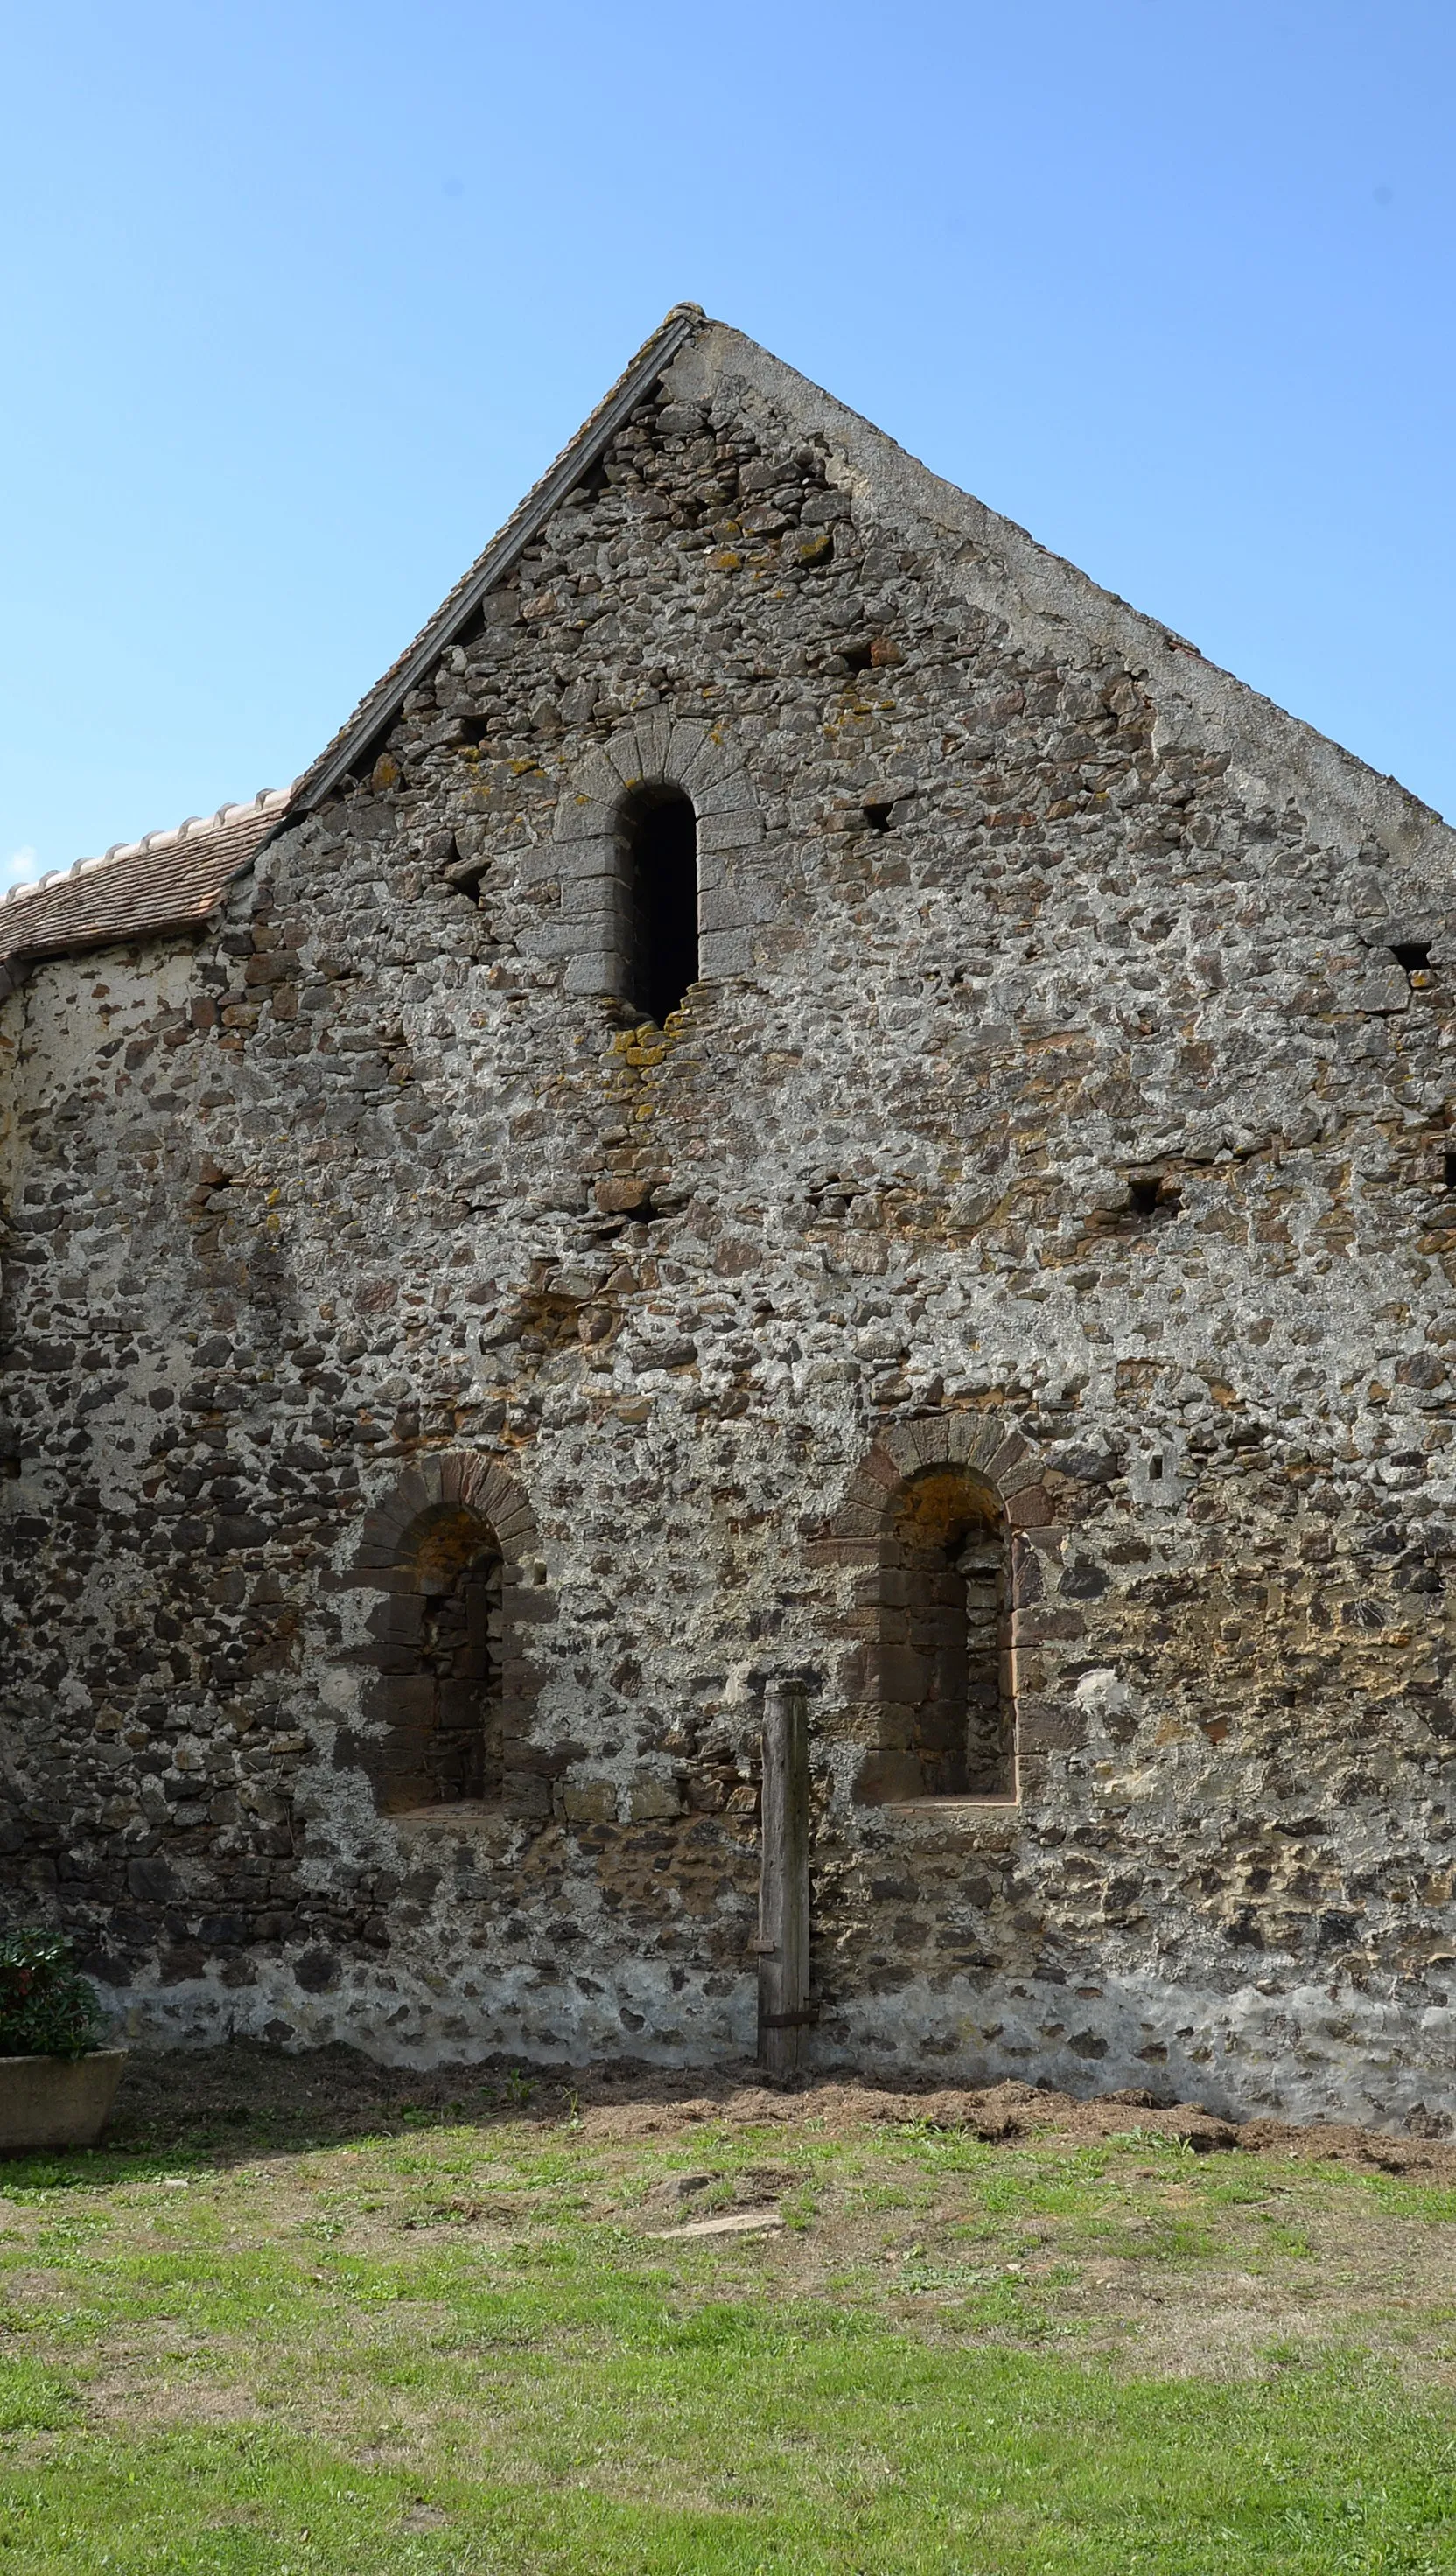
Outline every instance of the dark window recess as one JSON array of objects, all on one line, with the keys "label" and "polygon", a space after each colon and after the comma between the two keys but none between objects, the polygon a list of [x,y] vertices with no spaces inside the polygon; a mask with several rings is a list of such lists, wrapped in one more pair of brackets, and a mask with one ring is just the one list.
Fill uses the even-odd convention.
[{"label": "dark window recess", "polygon": [[867,672],[873,665],[873,645],[870,640],[854,645],[844,645],[839,648],[840,657],[851,672]]},{"label": "dark window recess", "polygon": [[460,719],[460,741],[467,746],[478,746],[486,740],[490,728],[488,719],[483,717],[464,717]]},{"label": "dark window recess", "polygon": [[392,1595],[386,1617],[384,1667],[374,1711],[385,1718],[387,1735],[369,1742],[368,1758],[381,1811],[395,1813],[467,1801],[500,1799],[502,1754],[503,1564],[493,1530],[466,1507],[444,1507],[422,1516],[406,1558],[407,1586]]},{"label": "dark window recess", "polygon": [[890,830],[894,804],[887,802],[877,802],[865,805],[863,809],[869,828],[878,833],[886,833]]},{"label": "dark window recess", "polygon": [[1158,1177],[1132,1179],[1129,1185],[1128,1207],[1131,1213],[1143,1217],[1150,1216],[1162,1203],[1162,1183]]},{"label": "dark window recess", "polygon": [[1164,1472],[1164,1462],[1161,1455],[1157,1454],[1150,1459],[1148,1472],[1150,1480],[1157,1481],[1162,1479]]},{"label": "dark window recess", "polygon": [[699,976],[696,818],[690,799],[679,789],[642,790],[626,807],[623,817],[627,911],[627,996],[636,1008],[662,1027]]},{"label": "dark window recess", "polygon": [[1456,1189],[1456,1150],[1448,1149],[1443,1156],[1443,1166],[1444,1186],[1448,1189]]},{"label": "dark window recess", "polygon": [[1408,975],[1427,968],[1430,962],[1431,942],[1410,942],[1394,944],[1391,952],[1397,962]]},{"label": "dark window recess", "polygon": [[936,1468],[907,1481],[892,1504],[881,1546],[881,1598],[878,1654],[879,1746],[862,1765],[856,1795],[866,1804],[940,1796],[1010,1796],[1015,1794],[1013,1669],[1010,1624],[1010,1534],[998,1500],[990,1488],[964,1468]]}]

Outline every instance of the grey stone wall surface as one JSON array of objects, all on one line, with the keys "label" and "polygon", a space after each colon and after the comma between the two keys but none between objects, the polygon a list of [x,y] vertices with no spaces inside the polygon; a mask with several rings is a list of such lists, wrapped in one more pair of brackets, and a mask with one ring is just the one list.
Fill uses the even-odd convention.
[{"label": "grey stone wall surface", "polygon": [[[0,1008],[4,1096],[3,1763],[0,1856],[10,1907],[64,1918],[141,2042],[350,2039],[388,2059],[627,2057],[700,2065],[752,2045],[760,1690],[776,1670],[811,1683],[815,2062],[1154,2090],[1439,2130],[1453,2111],[1453,1545],[1452,837],[1435,816],[943,483],[748,341],[705,322],[342,783],[269,840],[203,928],[38,962]],[[899,1479],[962,1461],[999,1494],[1015,1538],[1018,1797],[890,1805],[855,1795],[875,1729],[878,1529]],[[465,1502],[488,1516],[505,1558],[505,1787],[496,1804],[381,1815],[369,1767],[405,1636],[397,1556],[413,1514]],[[663,1030],[620,1002],[615,809],[644,777],[685,786],[700,817],[703,977]]]}]

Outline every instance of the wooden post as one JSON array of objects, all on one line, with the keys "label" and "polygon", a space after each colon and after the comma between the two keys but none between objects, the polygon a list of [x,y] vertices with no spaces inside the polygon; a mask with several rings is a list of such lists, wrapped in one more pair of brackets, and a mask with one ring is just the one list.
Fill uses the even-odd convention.
[{"label": "wooden post", "polygon": [[758,2061],[772,2077],[792,2077],[801,2066],[804,2032],[809,2022],[808,1707],[803,1684],[792,1679],[768,1681],[765,1691],[762,1741],[761,1854],[759,1940]]}]

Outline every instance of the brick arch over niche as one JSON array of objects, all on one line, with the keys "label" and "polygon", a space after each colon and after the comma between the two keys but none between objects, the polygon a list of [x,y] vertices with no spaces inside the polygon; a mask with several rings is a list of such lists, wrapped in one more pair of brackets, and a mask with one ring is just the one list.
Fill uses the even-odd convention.
[{"label": "brick arch over niche", "polygon": [[633,999],[633,899],[627,819],[646,792],[676,790],[689,799],[695,815],[698,887],[698,973],[705,981],[745,973],[751,968],[751,929],[772,916],[773,896],[755,856],[764,838],[758,801],[741,759],[713,725],[654,709],[617,728],[603,749],[589,754],[564,780],[556,808],[553,858],[561,881],[561,917],[550,936],[563,960],[566,991]]},{"label": "brick arch over niche", "polygon": [[835,1557],[862,1570],[857,1595],[862,1650],[855,1663],[863,1694],[856,1712],[862,1752],[853,1792],[860,1803],[890,1805],[960,1797],[1008,1800],[1027,1793],[1044,1771],[1046,1749],[1060,1738],[1048,1694],[1056,1689],[1042,1640],[1032,1634],[1048,1561],[1061,1553],[1041,1462],[1014,1422],[998,1411],[929,1417],[888,1430],[856,1470],[828,1532]]},{"label": "brick arch over niche", "polygon": [[401,1814],[468,1802],[502,1807],[510,1815],[536,1814],[542,1802],[530,1744],[535,1682],[523,1649],[525,1632],[542,1614],[534,1515],[518,1480],[495,1459],[463,1451],[435,1453],[413,1464],[367,1517],[347,1580],[382,1596],[369,1616],[364,1660],[372,1675],[363,1700],[364,1730],[341,1741],[335,1762],[367,1771],[381,1812]]}]

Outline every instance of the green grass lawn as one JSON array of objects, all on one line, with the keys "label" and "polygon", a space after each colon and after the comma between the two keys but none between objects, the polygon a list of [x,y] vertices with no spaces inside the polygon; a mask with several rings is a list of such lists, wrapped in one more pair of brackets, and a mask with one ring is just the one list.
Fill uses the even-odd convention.
[{"label": "green grass lawn", "polygon": [[[1112,2576],[1456,2570],[1456,2192],[1286,2156],[1195,2155],[1142,2133],[997,2147],[916,2123],[845,2122],[799,2096],[780,2118],[532,2105],[524,2088],[365,2122],[289,2118],[285,2095],[186,2115],[184,2067],[175,2115],[97,2154],[0,2169],[0,2576],[42,2569],[277,2576],[605,2571],[605,2576],[951,2576]],[[664,2231],[718,2210],[777,2210],[778,2233],[684,2240]]]}]

